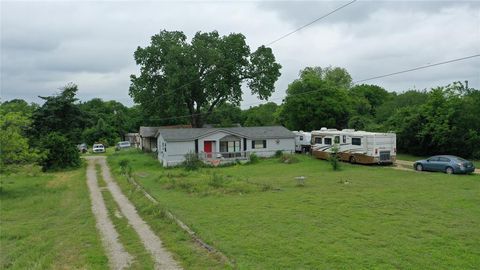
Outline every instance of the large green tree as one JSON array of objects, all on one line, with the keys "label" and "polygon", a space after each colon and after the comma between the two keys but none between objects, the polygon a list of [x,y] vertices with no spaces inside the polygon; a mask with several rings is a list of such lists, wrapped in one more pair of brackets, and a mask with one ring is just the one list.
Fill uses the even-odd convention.
[{"label": "large green tree", "polygon": [[242,124],[244,121],[244,117],[243,112],[239,106],[229,103],[225,103],[218,106],[212,113],[208,115],[206,119],[206,123],[211,124],[218,127],[230,127],[238,124]]},{"label": "large green tree", "polygon": [[6,112],[0,109],[0,167],[1,165],[0,171],[4,170],[6,165],[17,164],[15,165],[33,162],[37,161],[40,156],[38,152],[30,147],[27,137],[25,135],[25,131],[29,126],[31,121],[28,116],[20,112]]},{"label": "large green tree", "polygon": [[288,87],[286,96],[279,115],[280,121],[287,127],[294,130],[311,130],[318,129],[322,127],[341,128],[346,127],[350,111],[347,88],[351,83],[351,78],[346,70],[339,68],[306,68],[300,72],[300,78],[291,83]]},{"label": "large green tree", "polygon": [[45,100],[44,104],[35,111],[32,116],[32,128],[30,133],[31,139],[35,142],[39,142],[40,138],[45,136],[52,132],[57,132],[68,138],[71,143],[79,143],[81,140],[81,134],[87,123],[84,112],[80,109],[75,96],[79,88],[74,84],[69,84],[62,88],[60,93],[56,95],[44,97],[40,97]]},{"label": "large green tree", "polygon": [[480,156],[480,119],[480,110],[478,104],[480,104],[480,91],[473,89],[465,89],[460,83],[456,83],[443,87],[437,87],[426,93],[426,100],[423,104],[415,106],[405,106],[397,111],[388,119],[386,127],[396,132],[399,150],[404,152],[421,155],[442,154],[454,154],[466,157],[470,157],[479,158]]},{"label": "large green tree", "polygon": [[[104,137],[109,141],[116,140],[122,137],[125,133],[138,131],[139,126],[142,124],[141,117],[138,112],[137,108],[129,108],[119,102],[113,100],[105,101],[99,98],[95,98],[80,104],[81,110],[85,113],[89,128],[97,128],[100,119],[108,129],[112,131],[108,133],[108,137]],[[97,141],[97,139],[93,139],[91,135],[87,138],[83,137],[86,142]],[[83,135],[85,135],[84,131]]]},{"label": "large green tree", "polygon": [[205,33],[197,32],[189,43],[183,32],[175,31],[162,31],[152,37],[150,45],[143,48],[138,47],[134,55],[136,62],[140,67],[140,74],[131,76],[130,94],[136,103],[141,104],[147,112],[160,118],[168,118],[165,123],[174,123],[186,119],[174,117],[180,115],[191,115],[189,120],[193,127],[200,127],[203,123],[204,116],[209,114],[220,104],[228,102],[237,106],[242,99],[242,84],[246,83],[252,94],[256,95],[261,99],[268,99],[274,90],[274,84],[280,75],[280,64],[276,63],[275,58],[270,48],[262,46],[252,53],[242,34],[233,33],[225,36],[220,36],[216,31]]},{"label": "large green tree", "polygon": [[267,102],[269,103],[259,105],[254,107],[250,107],[249,109],[244,112],[245,118],[244,126],[270,126],[278,124],[277,117],[277,111],[279,107],[276,103],[272,102]]}]

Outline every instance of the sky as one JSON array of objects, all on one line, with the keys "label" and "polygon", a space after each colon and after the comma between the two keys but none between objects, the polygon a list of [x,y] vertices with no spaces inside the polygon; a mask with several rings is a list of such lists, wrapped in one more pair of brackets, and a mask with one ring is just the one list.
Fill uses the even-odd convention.
[{"label": "sky", "polygon": [[[19,98],[32,102],[42,103],[38,96],[46,96],[58,93],[60,88],[71,82],[79,86],[78,98],[83,101],[98,97],[107,100],[117,100],[128,106],[135,104],[128,93],[131,74],[138,74],[139,70],[132,55],[138,46],[148,46],[151,36],[163,30],[180,30],[190,37],[199,31],[206,32],[217,30],[220,34],[243,33],[252,51],[298,28],[347,3],[343,1],[97,1],[0,1],[1,45],[0,79],[1,101]],[[347,68],[354,81],[457,58],[480,54],[480,1],[359,1],[271,45],[277,61],[282,65],[281,76],[275,85],[275,91],[272,96],[272,101],[281,102],[289,83],[298,78],[299,71],[308,66],[330,66]],[[381,86],[390,91],[400,92],[410,89],[427,89],[457,81],[468,80],[469,86],[480,90],[480,56],[472,59],[366,82]],[[261,102],[249,92],[245,86],[242,105],[243,109]]]}]

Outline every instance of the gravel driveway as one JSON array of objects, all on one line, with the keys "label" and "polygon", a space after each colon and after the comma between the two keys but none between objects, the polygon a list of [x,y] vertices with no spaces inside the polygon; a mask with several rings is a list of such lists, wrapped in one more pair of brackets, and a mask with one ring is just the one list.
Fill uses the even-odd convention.
[{"label": "gravel driveway", "polygon": [[[129,223],[136,232],[141,240],[146,250],[150,252],[155,264],[155,269],[182,269],[169,252],[163,247],[161,239],[152,231],[150,227],[138,214],[134,206],[123,193],[112,177],[104,156],[96,156],[94,157],[88,157],[89,165],[87,169],[87,173],[89,185],[93,186],[94,193],[91,187],[92,208],[97,204],[102,204],[106,212],[106,209],[96,180],[95,163],[100,163],[102,170],[102,175],[109,191],[112,195],[120,210],[127,219]],[[109,258],[113,262],[111,266],[115,269],[121,269],[128,266],[130,261],[128,253],[123,252],[121,256],[113,252]],[[99,229],[103,237],[118,237],[113,225],[103,229]],[[96,216],[98,224],[109,220],[108,215]],[[106,247],[110,252],[110,247],[106,243]],[[112,240],[107,243],[111,244]],[[119,245],[118,240],[115,239]]]}]

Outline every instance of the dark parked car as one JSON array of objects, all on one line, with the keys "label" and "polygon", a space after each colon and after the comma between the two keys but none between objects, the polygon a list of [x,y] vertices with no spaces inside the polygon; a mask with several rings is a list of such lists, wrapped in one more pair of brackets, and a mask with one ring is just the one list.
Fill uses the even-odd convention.
[{"label": "dark parked car", "polygon": [[456,156],[448,155],[440,155],[436,156],[433,156],[427,159],[423,160],[419,160],[414,163],[414,169],[418,171],[439,171],[444,172],[448,174],[461,173],[470,173],[474,172],[475,168],[472,162]]}]

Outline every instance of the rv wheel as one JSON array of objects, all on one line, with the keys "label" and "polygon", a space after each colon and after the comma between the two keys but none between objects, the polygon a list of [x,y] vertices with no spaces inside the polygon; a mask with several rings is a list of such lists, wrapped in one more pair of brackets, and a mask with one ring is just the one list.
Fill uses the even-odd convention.
[{"label": "rv wheel", "polygon": [[355,164],[356,162],[355,157],[353,156],[351,156],[349,160],[350,163]]}]

